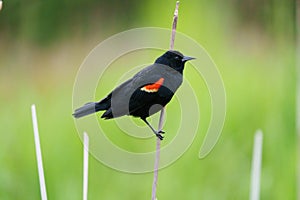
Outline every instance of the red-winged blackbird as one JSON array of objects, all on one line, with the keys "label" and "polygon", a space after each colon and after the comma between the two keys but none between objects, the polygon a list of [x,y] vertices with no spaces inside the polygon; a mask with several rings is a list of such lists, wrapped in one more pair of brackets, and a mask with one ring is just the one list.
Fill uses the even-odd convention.
[{"label": "red-winged blackbird", "polygon": [[182,83],[182,75],[185,62],[194,58],[186,56],[177,51],[169,50],[157,59],[156,59],[155,63],[141,70],[130,79],[123,83],[115,89],[103,99],[98,102],[94,102],[88,103],[74,111],[73,117],[78,118],[103,110],[105,111],[101,118],[108,119],[114,118],[126,115],[131,115],[135,117],[140,117],[151,129],[158,138],[162,140],[164,136],[160,135],[165,131],[156,131],[148,122],[146,118],[162,109],[171,99],[176,91]]}]

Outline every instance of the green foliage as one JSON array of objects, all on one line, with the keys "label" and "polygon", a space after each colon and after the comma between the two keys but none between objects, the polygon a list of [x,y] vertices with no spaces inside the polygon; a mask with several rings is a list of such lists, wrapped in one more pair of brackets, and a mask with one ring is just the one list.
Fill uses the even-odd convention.
[{"label": "green foliage", "polygon": [[[160,171],[158,181],[158,199],[247,199],[249,191],[253,136],[256,129],[261,128],[264,133],[261,194],[262,199],[296,199],[296,173],[295,86],[296,80],[293,19],[291,10],[294,6],[287,2],[284,8],[280,7],[285,2],[273,1],[269,11],[259,11],[272,20],[263,20],[259,17],[253,20],[267,26],[257,26],[247,22],[247,18],[242,18],[237,5],[214,2],[194,0],[180,3],[178,30],[192,37],[205,47],[216,63],[224,80],[227,96],[227,116],[223,132],[218,143],[209,156],[202,160],[198,160],[198,153],[211,116],[209,97],[204,82],[197,79],[193,68],[186,68],[184,75],[201,94],[197,96],[200,103],[201,119],[199,132],[193,144],[183,156],[171,166]],[[149,26],[170,27],[175,3],[171,1],[136,1],[126,2],[114,0],[106,2],[98,1],[89,1],[85,2],[68,0],[60,1],[56,0],[44,2],[10,0],[4,2],[4,9],[0,13],[0,67],[0,90],[1,94],[0,133],[0,199],[39,199],[39,189],[30,112],[30,104],[36,103],[47,188],[49,199],[82,199],[82,146],[73,122],[71,104],[73,84],[78,69],[84,58],[95,45],[109,35],[132,27]],[[89,199],[146,199],[151,197],[152,173],[136,175],[123,173],[110,169],[91,157],[89,183]],[[149,150],[154,146],[155,138],[148,141],[129,139],[111,122],[107,122],[105,126],[115,131],[109,137],[120,146],[132,151]],[[164,145],[169,143],[175,136],[176,126],[180,112],[177,108],[178,103],[175,99],[167,108],[168,120],[165,127],[166,135]],[[116,68],[109,71],[111,75],[100,81],[96,97],[100,98],[111,89],[111,80],[116,82],[122,74],[122,70]],[[46,44],[52,44],[51,48],[45,48]]]},{"label": "green foliage", "polygon": [[[40,1],[32,0],[26,1],[14,0],[4,1],[4,8],[0,15],[0,27],[8,35],[14,37],[20,37],[44,45],[48,43],[54,42],[56,38],[63,36],[67,38],[75,31],[81,30],[82,32],[95,30],[94,26],[105,27],[127,27],[146,17],[145,26],[149,26],[149,22],[153,20],[155,23],[152,25],[156,26],[157,17],[169,25],[170,17],[163,19],[159,16],[171,16],[171,10],[174,6],[174,1],[166,1],[162,2],[156,1],[142,1],[134,0],[128,1],[116,0],[104,1],[90,0],[86,1],[76,0],[62,0]],[[295,24],[295,15],[296,1],[292,0],[285,1],[269,0],[262,2],[258,0],[228,1],[225,6],[223,1],[216,1],[208,3],[203,1],[201,2],[194,0],[187,5],[183,5],[181,11],[188,7],[186,15],[195,15],[194,19],[198,24],[202,19],[197,16],[198,12],[205,13],[210,13],[219,12],[209,17],[224,16],[229,16],[233,10],[233,15],[236,16],[236,21],[241,27],[256,26],[271,35],[280,36],[282,35],[292,37],[295,31],[293,24]],[[197,4],[202,6],[189,6]],[[204,18],[209,21],[211,18]]]},{"label": "green foliage", "polygon": [[87,28],[90,32],[93,28],[94,22],[98,27],[99,23],[105,26],[111,26],[111,22],[115,26],[127,25],[129,21],[133,19],[138,1],[135,0],[128,2],[118,0],[104,1],[89,0],[89,1],[70,0],[58,1],[60,0],[42,1],[25,1],[14,0],[10,1],[4,2],[3,10],[0,14],[0,23],[1,29],[5,29],[6,34],[13,37],[20,37],[23,39],[32,41],[38,44],[43,44],[43,45],[54,42],[57,37],[61,37],[63,36],[67,38],[75,31],[81,30],[84,34]]}]

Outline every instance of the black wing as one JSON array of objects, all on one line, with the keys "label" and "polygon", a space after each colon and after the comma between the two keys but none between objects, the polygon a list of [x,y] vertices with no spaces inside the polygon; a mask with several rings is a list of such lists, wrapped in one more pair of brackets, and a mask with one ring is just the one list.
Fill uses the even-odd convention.
[{"label": "black wing", "polygon": [[[109,109],[101,117],[106,119],[113,118],[125,115],[130,115],[142,117],[141,115],[145,115],[149,116],[149,109],[155,104],[159,104],[163,106],[168,103],[171,99],[173,95],[178,88],[182,82],[182,75],[169,67],[156,64],[154,64],[145,68],[132,77],[133,78],[125,82],[118,87],[108,95],[111,105]],[[164,82],[157,92],[148,92],[141,90],[144,86],[156,83],[160,78],[164,78]],[[156,112],[160,110],[160,109],[154,111]]]}]

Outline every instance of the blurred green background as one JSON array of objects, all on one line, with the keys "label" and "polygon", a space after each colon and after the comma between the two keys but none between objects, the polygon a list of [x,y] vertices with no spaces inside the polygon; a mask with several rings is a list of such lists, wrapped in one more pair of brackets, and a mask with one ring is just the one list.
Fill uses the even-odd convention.
[{"label": "blurred green background", "polygon": [[[181,2],[177,30],[191,36],[206,49],[216,63],[223,78],[227,95],[227,114],[224,128],[219,141],[209,156],[202,160],[198,160],[198,154],[210,116],[209,101],[206,97],[200,98],[201,114],[202,118],[198,135],[190,148],[177,162],[159,172],[157,199],[248,199],[249,191],[253,136],[256,129],[261,128],[264,133],[261,192],[261,199],[296,199],[296,167],[295,88],[296,83],[295,52],[296,31],[295,20],[296,1],[265,0],[221,1],[190,0]],[[37,108],[47,190],[49,199],[82,199],[82,145],[77,133],[72,116],[72,90],[77,71],[84,58],[98,43],[112,35],[131,28],[150,26],[167,28],[171,27],[175,1],[139,0],[125,1],[118,0],[102,1],[90,0],[86,1],[78,0],[25,1],[11,0],[5,1],[0,16],[0,103],[1,107],[0,118],[0,199],[39,199],[40,195],[33,139],[30,105],[35,102]],[[118,172],[103,165],[91,157],[90,164],[89,189],[89,199],[150,199],[153,173],[135,175]],[[167,133],[165,143],[173,137],[172,115],[169,115],[165,129]],[[176,109],[177,101],[172,101],[166,112]],[[185,69],[185,77],[193,77],[193,69]],[[128,146],[128,140],[118,140],[121,145]],[[115,133],[114,138],[124,133]],[[111,87],[104,87],[105,91],[109,91]]]}]

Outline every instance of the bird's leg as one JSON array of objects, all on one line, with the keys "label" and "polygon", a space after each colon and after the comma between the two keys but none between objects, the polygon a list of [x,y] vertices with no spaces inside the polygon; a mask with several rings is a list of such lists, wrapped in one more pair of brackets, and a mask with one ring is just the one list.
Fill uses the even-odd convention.
[{"label": "bird's leg", "polygon": [[161,140],[163,140],[164,137],[160,134],[163,133],[161,134],[166,133],[164,131],[160,130],[161,131],[156,131],[150,124],[150,122],[149,124],[147,120],[142,118],[143,121],[147,124],[157,137]]}]

